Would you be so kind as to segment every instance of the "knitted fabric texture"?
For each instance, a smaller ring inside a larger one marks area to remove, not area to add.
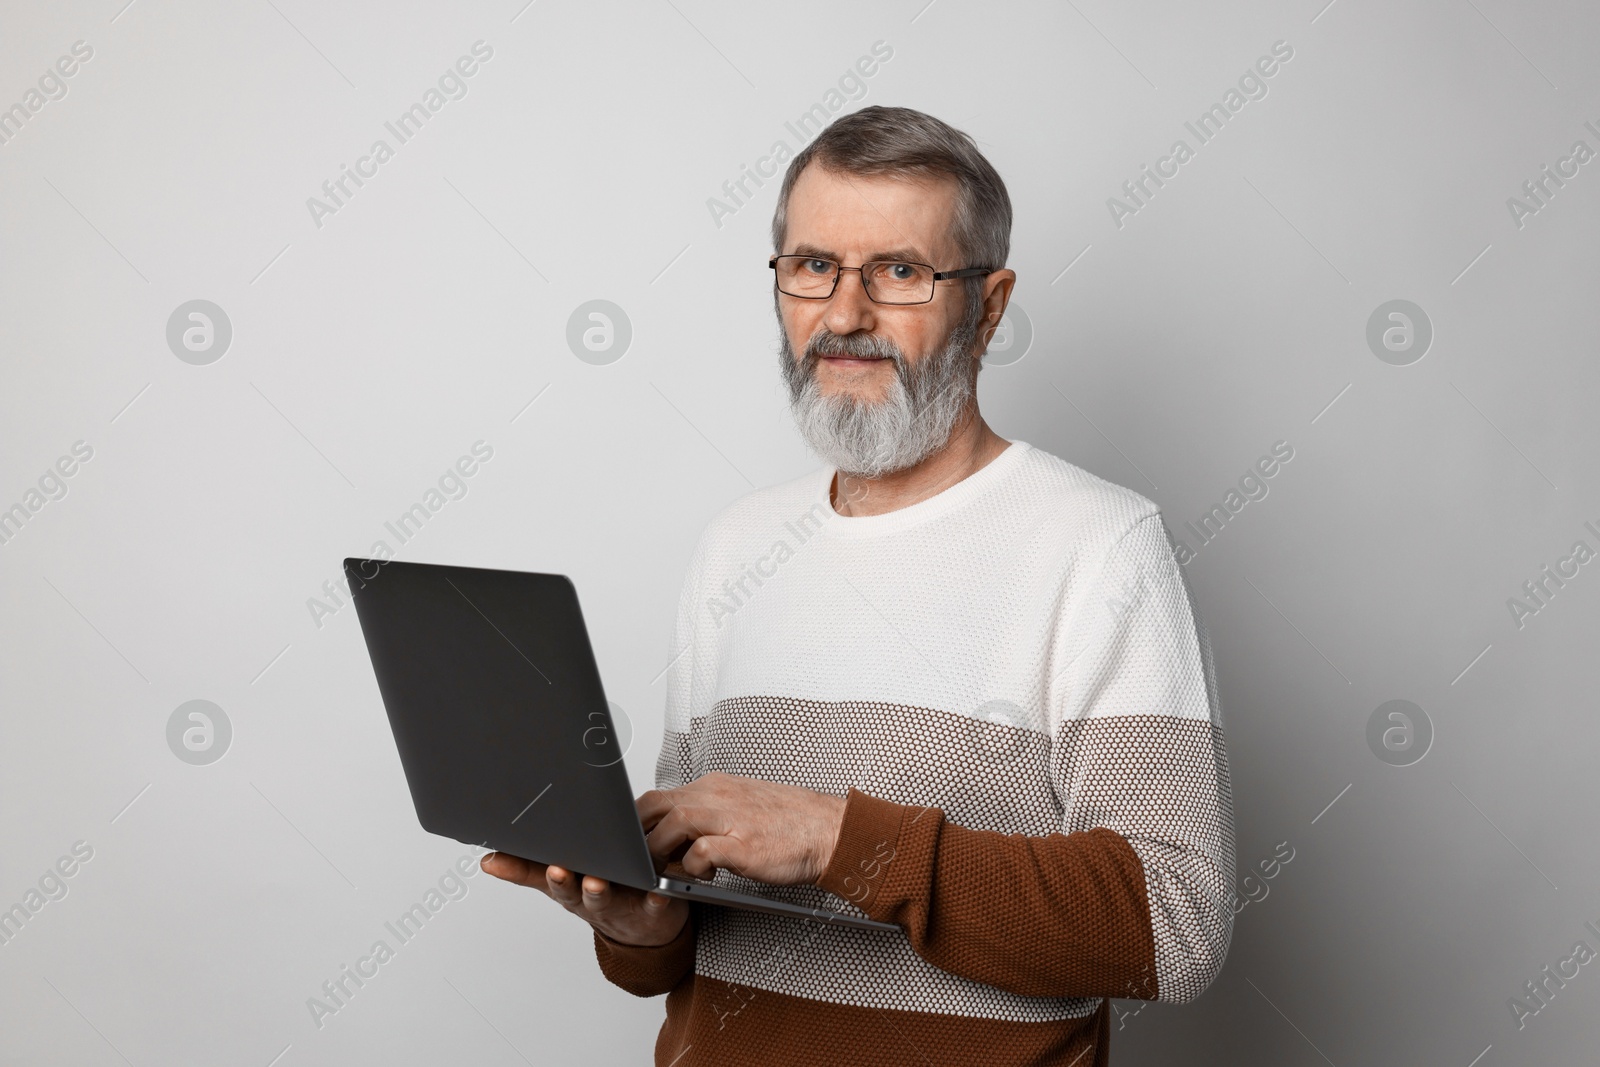
[[[638,996],[668,995],[656,1064],[1054,1064],[1088,1067],[1109,1062],[1109,997],[1189,1002],[1219,973],[1231,937],[1234,840],[1227,758],[1210,650],[1156,505],[1018,440],[978,472],[924,501],[877,516],[840,517],[829,504],[832,469],[748,495],[715,517],[699,540],[679,599],[656,788],[673,788],[713,771],[783,782],[848,799],[832,862],[816,885],[773,887],[719,870],[716,884],[899,924],[901,933],[861,930],[698,904],[680,937],[659,949],[620,945],[595,932],[597,959],[608,980]]]

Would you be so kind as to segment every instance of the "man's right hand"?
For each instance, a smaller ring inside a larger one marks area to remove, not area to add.
[[[614,885],[603,879],[580,875],[557,866],[538,863],[500,852],[492,852],[482,858],[480,868],[498,878],[540,890],[612,940],[627,945],[649,947],[664,945],[675,939],[688,920],[689,906],[687,901],[628,886]]]

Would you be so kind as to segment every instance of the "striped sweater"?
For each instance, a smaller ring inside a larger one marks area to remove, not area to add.
[[[1111,997],[1189,1002],[1219,973],[1231,935],[1234,846],[1230,783],[1210,651],[1156,505],[1018,440],[978,472],[922,502],[877,516],[840,517],[829,504],[832,469],[748,495],[717,515],[700,538],[681,592],[656,786],[668,789],[714,771],[792,784],[848,799],[832,862],[815,885],[771,887],[719,870],[717,884],[897,923],[901,933],[851,929],[698,904],[680,937],[663,947],[622,946],[595,931],[597,960],[609,981],[638,996],[668,995],[654,1062],[679,1067],[707,1064],[1107,1064]]]

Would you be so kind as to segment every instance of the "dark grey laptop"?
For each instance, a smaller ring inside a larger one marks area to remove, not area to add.
[[[824,908],[812,908],[659,873],[648,849],[573,583],[562,575],[348,558],[343,565],[420,824],[432,833],[669,896],[854,927],[897,931],[896,926]]]

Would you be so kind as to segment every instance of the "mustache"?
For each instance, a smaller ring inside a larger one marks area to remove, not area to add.
[[[901,349],[893,342],[876,335],[861,333],[838,335],[824,328],[811,338],[806,347],[805,356],[808,368],[818,359],[829,356],[851,356],[859,358],[891,359],[903,367],[905,362]]]

